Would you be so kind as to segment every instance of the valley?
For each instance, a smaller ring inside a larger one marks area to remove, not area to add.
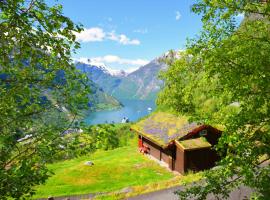
[[[147,64],[130,73],[125,72],[124,70],[116,71],[112,71],[106,65],[94,63],[89,59],[83,62],[81,61],[75,63],[77,69],[88,76],[91,81],[90,87],[92,88],[91,92],[89,105],[90,109],[85,116],[85,121],[87,124],[110,123],[120,123],[123,118],[125,117],[132,121],[135,121],[149,113],[148,108],[152,110],[156,107],[155,102],[158,92],[163,88],[163,82],[158,77],[161,72],[167,70],[167,64],[165,64],[165,59],[174,59],[177,55],[177,51],[170,51],[154,59]]]
[[[79,0],[75,1],[57,0],[0,0],[0,181],[0,200],[36,199],[41,200],[137,200],[238,199],[270,199],[270,117],[270,56],[270,0],[246,1],[171,0],[167,1]]]
[[[126,99],[149,100],[154,101],[156,98],[158,93],[163,86],[163,82],[158,78],[160,72],[166,70],[167,66],[165,63],[165,59],[174,59],[177,55],[177,51],[170,51],[154,59],[146,65],[140,67],[136,70],[130,73],[126,73],[125,71],[121,70],[118,72],[113,72],[109,70],[107,66],[103,64],[98,65],[92,62],[89,58],[87,62],[75,62],[76,68],[87,75],[91,81],[92,81],[107,94],[117,99]]]

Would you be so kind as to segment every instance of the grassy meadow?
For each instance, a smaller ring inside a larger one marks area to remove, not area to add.
[[[49,168],[56,174],[47,180],[46,184],[38,187],[34,198],[45,198],[49,196],[59,196],[104,192],[111,192],[123,189],[129,187],[137,187],[154,184],[161,182],[168,181],[176,177],[175,175],[159,165],[155,162],[140,154],[137,150],[137,142],[134,138],[130,145],[112,150],[108,151],[103,151],[101,150],[91,154],[70,160],[64,161],[49,165]],[[95,164],[92,166],[87,166],[83,163],[87,161],[91,161]]]

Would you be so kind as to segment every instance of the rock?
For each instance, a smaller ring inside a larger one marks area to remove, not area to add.
[[[89,166],[93,166],[95,164],[91,161],[87,161],[83,164]]]

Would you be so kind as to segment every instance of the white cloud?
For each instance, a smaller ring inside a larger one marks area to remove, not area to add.
[[[108,40],[115,41],[121,44],[126,45],[140,45],[140,41],[137,39],[131,39],[124,34],[118,34],[114,31],[106,33],[102,28],[94,27],[93,28],[85,29],[80,33],[76,33],[76,37],[78,41],[83,42],[94,42]]]
[[[127,35],[121,34],[119,35],[114,32],[116,31],[111,31],[113,32],[108,33],[107,39],[114,41],[116,41],[120,43],[120,44],[127,45],[140,45],[140,41],[137,39],[131,39],[126,36]]]
[[[90,42],[103,41],[105,38],[106,34],[103,30],[103,29],[96,27],[92,27],[94,28],[84,29],[81,33],[77,33],[75,34],[78,41],[85,42]]]
[[[148,33],[148,29],[146,28],[142,29],[137,29],[132,32],[136,33],[147,34]]]
[[[119,41],[121,44],[128,45],[128,44],[135,45],[139,45],[140,43],[140,41],[136,39],[129,39],[126,35],[122,34],[119,36],[120,41],[119,39]]]
[[[150,62],[148,60],[140,59],[130,59],[122,58],[118,56],[114,55],[105,55],[107,56],[100,57],[96,57],[90,58],[91,61],[99,63],[103,63],[112,64],[114,63],[124,65],[141,66],[145,65],[146,64]]]
[[[82,57],[78,59],[74,58],[73,61],[76,62],[80,62],[93,65],[98,66],[105,66],[105,64],[100,62],[96,62],[90,59],[91,58]]]
[[[145,65],[149,63],[149,61],[144,59],[130,59],[122,58],[118,56],[114,55],[104,55],[106,56],[88,58],[84,57],[78,58],[80,59],[74,58],[73,57],[73,61],[76,62],[81,62],[105,68],[106,69],[112,74],[116,74],[120,72],[118,71],[125,71],[126,73],[130,73],[136,70],[140,67]]]
[[[176,15],[175,18],[178,22],[179,19],[180,21],[181,15],[179,11],[176,11]]]

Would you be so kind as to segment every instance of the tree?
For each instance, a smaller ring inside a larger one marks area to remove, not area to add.
[[[93,143],[95,147],[94,148],[94,149],[98,149],[109,150],[119,147],[119,139],[121,138],[119,135],[118,130],[116,130],[114,125],[112,124],[101,124],[103,125],[91,126],[89,127],[88,131],[89,133],[92,137],[94,141]]]
[[[270,3],[266,1],[252,1],[242,0],[238,1],[224,0],[209,1],[205,0],[200,0],[191,8],[194,12],[202,15],[203,29],[199,37],[189,41],[186,52],[181,53],[181,58],[172,64],[167,72],[162,75],[165,82],[165,88],[161,93],[158,100],[159,105],[165,105],[172,108],[175,112],[192,116],[192,120],[203,121],[208,124],[213,124],[223,128],[223,133],[216,148],[223,156],[222,160],[218,163],[219,167],[207,172],[204,179],[196,185],[188,186],[185,191],[178,193],[181,199],[187,199],[192,197],[196,199],[205,199],[211,194],[221,199],[225,199],[233,189],[243,185],[253,188],[256,199],[270,199],[270,172],[269,161],[270,149],[269,145],[270,137],[270,86],[270,59],[269,55],[270,49]],[[245,19],[238,27],[236,17],[245,13]]]
[[[89,90],[86,77],[78,72],[72,63],[71,54],[79,47],[74,34],[82,30],[81,25],[76,25],[68,18],[63,15],[61,4],[50,7],[42,0],[0,0],[0,98],[0,199],[6,199],[10,197],[17,199],[33,194],[33,186],[44,182],[50,174],[45,164],[54,154],[66,148],[72,144],[63,137],[63,133],[72,126],[81,109],[87,104],[87,96]]]

